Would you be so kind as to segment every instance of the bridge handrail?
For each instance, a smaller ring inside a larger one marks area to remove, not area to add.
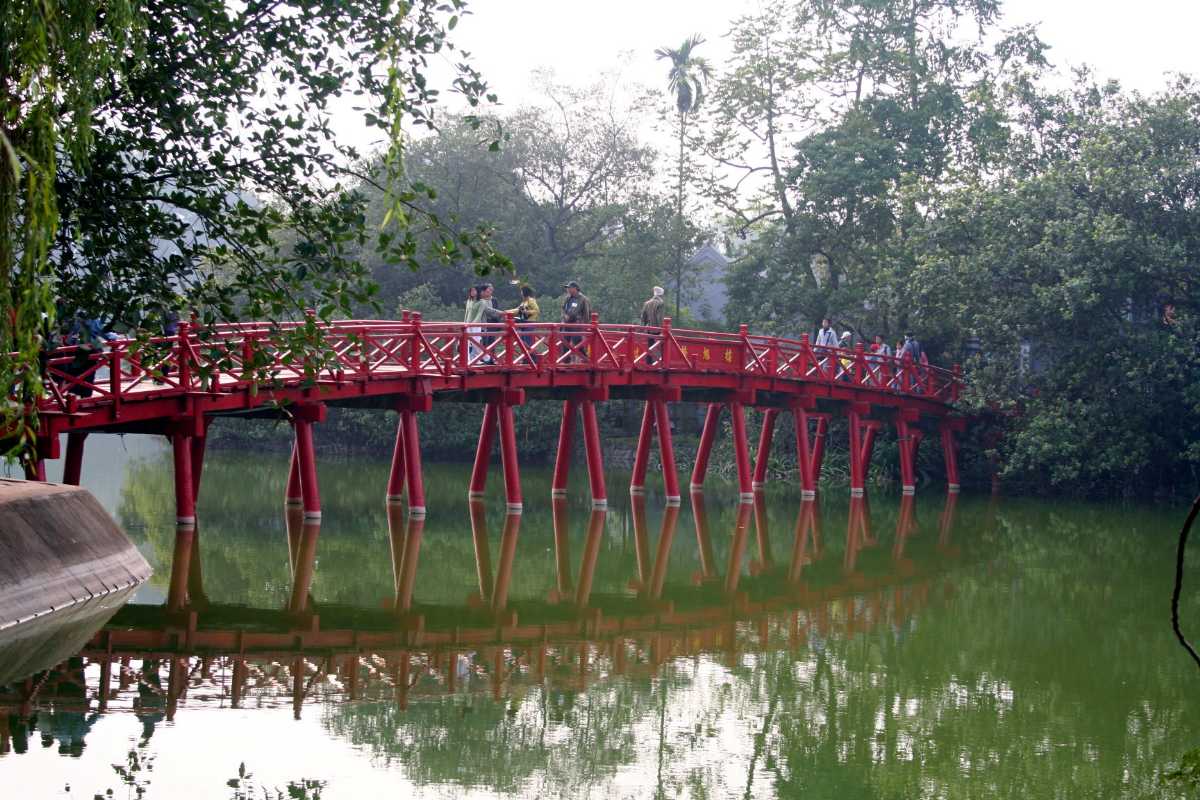
[[[178,335],[112,341],[108,350],[84,351],[73,345],[59,348],[44,358],[47,392],[38,405],[41,411],[70,413],[80,408],[144,397],[201,392],[228,393],[271,384],[320,384],[370,380],[374,377],[455,377],[484,372],[609,371],[715,372],[867,388],[890,394],[918,396],[947,404],[957,400],[963,384],[961,370],[919,363],[906,356],[883,356],[865,351],[861,344],[850,350],[813,345],[806,334],[797,339],[748,333],[744,325],[736,332],[673,328],[668,320],[660,327],[599,323],[598,319],[575,325],[547,322],[518,323],[509,315],[503,323],[425,322],[417,313],[400,320],[361,320],[229,323],[198,329],[181,322]],[[302,356],[274,338],[280,333],[301,332],[311,325],[324,344],[317,362],[311,352]]]

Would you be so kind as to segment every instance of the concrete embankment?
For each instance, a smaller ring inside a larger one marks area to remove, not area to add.
[[[0,479],[0,632],[49,614],[60,614],[79,605],[95,605],[98,598],[123,594],[149,577],[152,569],[137,549],[90,493],[78,487]]]

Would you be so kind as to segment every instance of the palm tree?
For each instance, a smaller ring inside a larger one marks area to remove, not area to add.
[[[704,90],[712,74],[712,69],[707,60],[694,54],[695,49],[706,41],[701,35],[697,34],[687,38],[679,48],[660,47],[654,52],[659,60],[666,59],[672,64],[668,74],[668,91],[675,96],[679,119],[679,142],[675,284],[675,316],[679,315],[681,304],[681,289],[683,269],[683,241],[684,231],[683,218],[685,154],[685,137],[688,118],[699,108],[704,96]]]

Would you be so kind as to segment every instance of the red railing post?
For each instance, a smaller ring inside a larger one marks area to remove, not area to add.
[[[624,355],[627,363],[623,367],[625,371],[629,371],[635,368],[637,356],[637,340],[639,331],[636,326],[628,328],[627,337],[625,343],[625,350]]]
[[[860,341],[855,347],[853,383],[857,385],[862,385],[864,376],[865,363],[864,346]]]
[[[514,365],[514,352],[516,349],[516,336],[514,318],[512,312],[505,312],[505,366],[511,370]]]
[[[368,354],[367,337],[367,332],[365,328],[360,328],[358,332],[359,358],[359,369],[364,379],[369,379],[370,373],[370,362]]]
[[[413,311],[410,318],[411,340],[410,367],[414,373],[420,373],[421,369],[421,348],[420,344],[421,314]]]
[[[672,321],[670,317],[664,317],[662,324],[662,337],[660,345],[660,357],[659,361],[661,368],[665,371],[669,369],[670,365],[671,343],[673,339],[671,332]]]
[[[177,343],[178,347],[178,372],[180,388],[186,391],[190,386],[190,361],[188,357],[189,343],[189,326],[188,322],[180,321],[178,325]]]
[[[597,366],[600,359],[599,353],[603,350],[600,340],[599,315],[594,312],[591,315],[591,338],[587,355],[589,364],[593,369]]]
[[[561,356],[559,339],[560,323],[553,323],[547,336],[547,354],[551,371],[556,370],[559,360]]]
[[[739,362],[739,372],[746,372],[748,366],[747,361],[748,357],[752,351],[750,347],[748,335],[748,325],[744,323],[738,325],[738,333],[742,348],[741,355]]]
[[[109,388],[114,406],[114,410],[119,410],[121,389],[122,389],[121,362],[121,352],[118,348],[114,347],[109,354],[110,365],[109,363],[110,373]]]
[[[956,403],[959,399],[962,383],[962,368],[960,364],[953,364],[953,375],[951,393],[951,401]]]
[[[458,351],[458,355],[459,367],[465,375],[469,369],[470,361],[470,353],[469,355],[470,341],[468,327],[464,324],[460,329]]]

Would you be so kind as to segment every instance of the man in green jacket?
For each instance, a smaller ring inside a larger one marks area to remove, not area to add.
[[[580,288],[577,281],[572,280],[562,287],[567,291],[567,296],[563,304],[561,320],[565,326],[563,340],[566,350],[568,363],[587,360],[587,354],[580,351],[579,347],[583,339],[582,335],[574,335],[568,332],[575,330],[582,330],[585,325],[590,323],[592,312],[590,300],[580,292]]]

